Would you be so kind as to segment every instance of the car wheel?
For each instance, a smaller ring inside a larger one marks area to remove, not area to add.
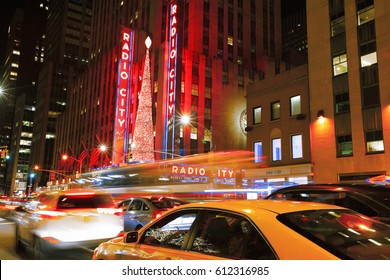
[[[40,238],[36,236],[33,239],[32,245],[32,249],[33,259],[37,260],[41,260],[46,259],[46,255],[42,250],[41,242],[42,242]]]
[[[23,252],[25,251],[25,247],[22,241],[21,240],[20,234],[19,232],[19,228],[20,227],[16,226],[15,233],[15,250],[18,252]]]

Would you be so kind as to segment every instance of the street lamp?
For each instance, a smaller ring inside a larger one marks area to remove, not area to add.
[[[30,196],[31,192],[33,188],[33,179],[34,179],[36,174],[32,172],[32,174],[31,172],[29,176],[30,178],[30,182],[28,186],[27,196]]]
[[[62,160],[67,161],[69,157],[74,161],[76,161],[78,165],[79,168],[78,173],[81,174],[82,172],[82,160],[77,159],[76,157],[67,155],[68,154],[64,154],[61,156]]]
[[[213,151],[212,136],[212,132],[211,128],[207,128],[201,124],[197,122],[195,122],[191,120],[190,116],[186,115],[182,115],[180,118],[180,123],[184,126],[189,125],[197,129],[197,126],[202,127],[204,130],[204,137],[203,141],[205,141],[209,140],[210,144],[210,150]],[[194,122],[197,125],[195,126],[192,123]]]
[[[102,146],[101,144],[99,148],[101,152],[103,152],[107,151],[107,146],[104,144],[102,144]]]

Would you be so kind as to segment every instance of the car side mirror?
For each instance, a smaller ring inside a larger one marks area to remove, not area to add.
[[[129,231],[131,232],[127,232],[124,236],[124,242],[127,243],[134,243],[138,241],[138,231]]]

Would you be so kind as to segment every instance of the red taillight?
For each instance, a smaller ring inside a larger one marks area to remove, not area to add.
[[[153,220],[154,219],[158,218],[162,216],[163,212],[159,211],[155,211],[152,216]]]
[[[41,210],[37,211],[37,212],[43,220],[44,219],[55,219],[60,218],[66,216],[66,213],[57,211]]]

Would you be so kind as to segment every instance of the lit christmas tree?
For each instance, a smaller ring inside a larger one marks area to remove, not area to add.
[[[133,138],[132,145],[132,159],[135,161],[149,162],[155,160],[154,149],[154,135],[152,117],[152,89],[151,84],[150,65],[149,50],[151,43],[149,36],[145,42],[147,48],[142,82],[141,90],[138,97],[138,106],[135,125]]]

